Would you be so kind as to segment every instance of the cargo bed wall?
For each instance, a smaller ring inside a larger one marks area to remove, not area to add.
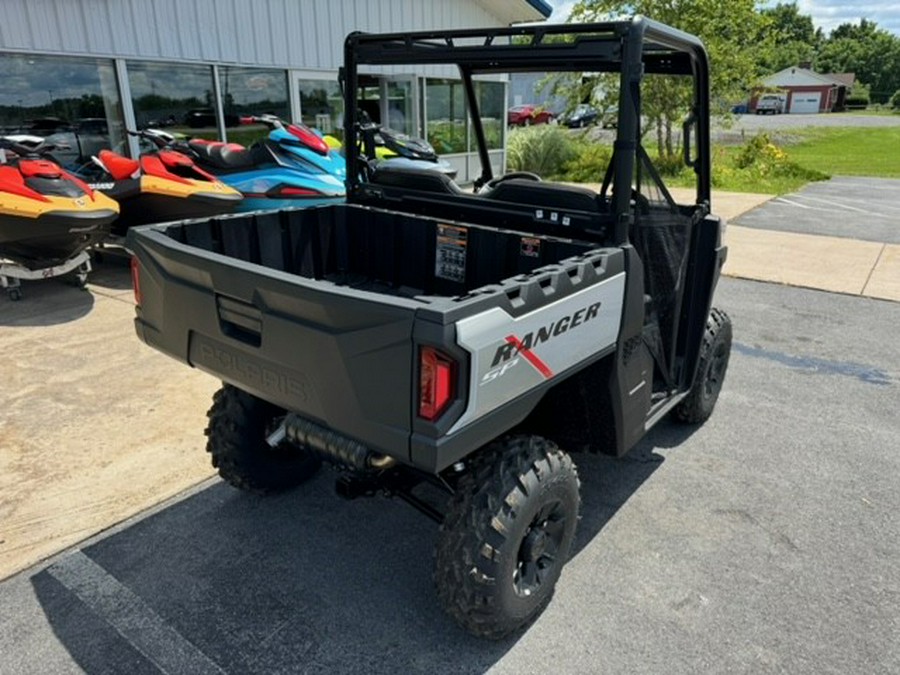
[[[487,227],[444,222],[431,218],[344,204],[317,208],[254,213],[169,225],[165,233],[181,243],[301,276],[396,295],[456,295],[591,250],[596,244],[543,236],[530,235]]]

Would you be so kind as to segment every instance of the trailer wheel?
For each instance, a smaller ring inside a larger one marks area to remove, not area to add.
[[[513,436],[492,443],[474,460],[469,472],[460,479],[442,524],[435,552],[435,581],[440,604],[463,628],[480,637],[498,639],[525,626],[540,614],[549,602],[562,569],[568,558],[576,527],[580,501],[577,471],[569,455],[548,440],[535,436]]]
[[[81,289],[86,288],[88,279],[88,272],[81,270],[75,270],[65,274],[61,277],[61,281],[66,284]]]
[[[674,410],[676,418],[683,422],[696,424],[704,422],[712,413],[724,382],[730,355],[732,340],[732,325],[727,313],[713,307],[709,316],[700,353],[700,358],[695,381],[689,394]]]
[[[268,445],[266,438],[275,429],[277,421],[284,415],[284,410],[226,383],[213,397],[213,404],[208,413],[209,422],[205,432],[208,438],[206,449],[211,454],[212,464],[223,479],[235,487],[255,493],[268,493],[286,490],[304,482],[314,475],[320,465],[319,459],[300,448],[284,443],[274,448]]]

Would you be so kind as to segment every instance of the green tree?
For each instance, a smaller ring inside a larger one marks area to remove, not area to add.
[[[858,24],[845,23],[837,27],[822,45],[816,59],[816,69],[820,72],[854,72],[859,81],[869,86],[872,102],[885,103],[900,86],[900,39],[887,31],[878,28],[876,23],[864,19]]]
[[[776,31],[781,39],[815,45],[821,36],[814,27],[811,15],[802,15],[796,2],[780,3],[774,7],[761,9],[761,14],[771,20],[770,29]]]
[[[736,100],[744,96],[747,89],[757,81],[757,59],[759,52],[771,49],[770,39],[765,29],[769,21],[756,9],[754,0],[638,0],[623,2],[619,0],[580,0],[573,9],[570,21],[602,21],[621,14],[641,14],[698,36],[705,44],[711,60],[711,100],[724,102]],[[675,150],[679,118],[687,108],[690,94],[684,84],[671,77],[653,77],[646,80],[642,89],[643,111],[656,133],[660,156],[672,157]],[[582,90],[591,85],[591,76],[586,76]]]
[[[802,15],[796,2],[778,4],[774,7],[761,9],[761,14],[767,21],[766,31],[772,48],[759,52],[759,65],[762,73],[773,73],[798,64],[814,60],[819,46],[823,39],[821,28],[817,31],[814,27],[811,15]]]

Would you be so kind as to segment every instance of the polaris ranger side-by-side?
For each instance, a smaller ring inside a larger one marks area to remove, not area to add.
[[[706,51],[697,38],[639,16],[632,20],[590,25],[548,25],[373,35],[353,33],[345,44],[345,146],[348,164],[347,204],[231,216],[136,228],[129,232],[137,306],[136,333],[149,345],[225,381],[209,411],[208,450],[222,477],[237,487],[262,492],[293,487],[310,478],[324,460],[339,469],[338,489],[345,497],[384,492],[401,497],[441,523],[433,573],[441,605],[464,627],[479,636],[500,637],[525,626],[546,607],[571,549],[580,507],[579,482],[570,450],[623,454],[667,414],[692,424],[710,416],[724,381],[731,345],[731,323],[710,304],[725,256],[721,220],[710,213],[709,78]],[[545,181],[527,172],[494,176],[474,78],[519,71],[618,73],[619,110],[612,156],[600,191]],[[472,190],[462,190],[442,172],[377,165],[357,101],[359,71],[408,65],[457,68],[467,97],[468,123],[483,166]],[[681,78],[693,93],[684,125],[684,160],[697,174],[694,203],[676,205],[642,144],[641,94],[644,77]]]

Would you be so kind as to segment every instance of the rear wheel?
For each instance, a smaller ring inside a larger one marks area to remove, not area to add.
[[[209,423],[205,433],[208,437],[207,450],[211,455],[212,463],[222,478],[235,487],[257,493],[266,493],[286,490],[304,482],[314,475],[320,465],[318,458],[298,447],[283,443],[273,449],[265,440],[276,428],[285,411],[270,403],[226,383],[214,396],[213,404],[208,413]]]
[[[732,341],[732,325],[727,313],[713,307],[709,316],[700,353],[700,358],[695,381],[689,394],[674,410],[676,418],[686,423],[701,423],[708,419],[714,408],[723,385],[729,360]]]
[[[580,500],[577,472],[571,458],[550,441],[536,436],[514,436],[492,443],[473,462],[470,472],[460,479],[441,528],[435,556],[435,580],[439,599],[444,609],[468,631],[477,636],[498,639],[525,626],[540,614],[549,602],[562,569],[568,558],[575,532]]]

